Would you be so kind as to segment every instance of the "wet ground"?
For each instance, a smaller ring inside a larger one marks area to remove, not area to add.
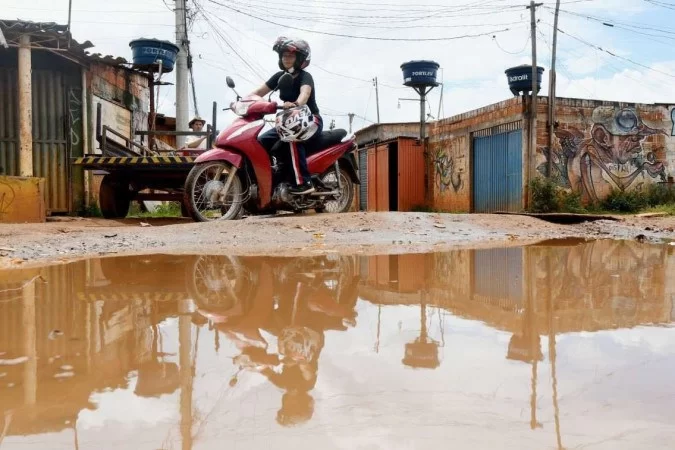
[[[118,255],[163,253],[249,255],[308,255],[338,252],[345,254],[392,254],[446,251],[461,247],[480,247],[524,244],[544,239],[568,237],[634,239],[651,242],[675,241],[675,216],[663,217],[625,216],[577,224],[560,224],[521,215],[407,213],[390,212],[286,215],[249,217],[243,220],[206,223],[194,223],[186,219],[136,219],[114,220],[53,217],[45,224],[0,224],[0,267],[18,267],[114,254]]]
[[[434,448],[511,449],[672,449],[675,432],[675,345],[675,246],[632,241],[566,239],[519,247],[418,254],[371,256],[326,255],[307,258],[167,255],[114,257],[0,272],[0,450],[15,449],[421,449]]]

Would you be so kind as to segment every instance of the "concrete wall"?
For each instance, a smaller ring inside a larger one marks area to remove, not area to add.
[[[675,172],[675,130],[673,120],[675,113],[673,105],[654,105],[559,98],[556,107],[556,119],[558,125],[553,142],[553,175],[559,185],[580,193],[584,201],[590,202],[605,198],[613,189],[626,190],[643,190],[650,184],[665,180]],[[539,115],[537,139],[536,173],[546,175],[548,148],[548,134],[546,129],[547,111],[547,99],[542,97],[539,101]]]
[[[521,120],[523,119],[523,106],[521,98],[514,98],[505,101],[439,121],[432,123],[429,129],[428,147],[429,181],[427,200],[431,208],[440,210],[458,212],[469,212],[471,208],[471,183],[472,178],[471,155],[471,133],[496,126]],[[524,154],[523,161],[528,161]]]

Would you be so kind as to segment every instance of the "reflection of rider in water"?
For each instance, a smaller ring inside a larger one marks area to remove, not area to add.
[[[291,273],[280,277],[280,295],[277,322],[280,329],[278,333],[278,345],[279,361],[282,365],[279,372],[267,367],[261,371],[276,387],[284,390],[281,407],[277,414],[277,421],[284,426],[294,425],[308,421],[313,416],[314,400],[309,393],[314,388],[317,378],[319,356],[324,344],[323,332],[326,327],[324,315],[314,313],[307,308],[308,298],[316,293],[306,283],[302,274]]]
[[[307,327],[290,327],[284,329],[279,339],[279,352],[282,365],[280,374],[269,368],[262,369],[262,373],[277,387],[284,390],[281,407],[277,414],[277,421],[282,425],[287,426],[306,422],[312,417],[314,408],[314,399],[309,393],[315,386],[317,380],[318,364],[318,357],[324,343],[324,335]]]
[[[234,359],[242,371],[246,367],[264,375],[273,384],[284,391],[277,417],[278,424],[290,426],[306,422],[313,416],[314,400],[310,393],[314,389],[317,379],[319,355],[324,345],[324,330],[346,330],[344,322],[353,323],[356,315],[354,308],[356,300],[356,292],[352,285],[352,279],[334,278],[323,273],[321,265],[314,260],[295,260],[296,264],[285,259],[282,264],[271,264],[263,269],[264,273],[273,274],[272,286],[267,283],[259,283],[253,306],[243,317],[228,326],[227,333],[234,338],[242,353]],[[266,341],[259,333],[258,327],[277,336],[278,346],[277,354],[268,352]],[[337,285],[343,285],[341,291],[333,290]],[[231,385],[236,384],[236,375],[231,381]],[[341,304],[339,297],[349,300]],[[335,272],[335,267],[328,267],[329,271]],[[256,334],[261,340],[253,338]]]

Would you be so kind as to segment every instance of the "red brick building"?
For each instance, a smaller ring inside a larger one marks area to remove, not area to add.
[[[528,143],[528,104],[520,96],[508,100],[431,123],[428,127],[424,204],[429,208],[455,212],[519,211],[528,206],[528,181],[538,176],[548,176],[550,156],[551,176],[559,186],[579,193],[584,201],[593,201],[603,198],[613,189],[625,190],[644,189],[650,184],[672,180],[675,170],[674,105],[652,105],[565,98],[558,98],[556,102],[556,130],[549,142],[548,127],[548,99],[543,97],[538,98],[537,144],[535,149],[530,149]],[[384,141],[368,140],[365,135],[377,135],[370,128],[356,133],[363,151],[375,153],[387,142],[403,138],[408,139],[420,136],[412,130],[397,134],[400,124],[383,124],[372,126],[386,129]],[[379,190],[393,190],[390,181],[388,187],[378,169],[382,166],[370,164],[372,159],[361,158],[361,177],[370,180],[380,180],[377,185]],[[389,210],[377,202],[377,198],[367,194],[359,206],[364,210]],[[416,150],[419,157],[424,157],[421,146]]]

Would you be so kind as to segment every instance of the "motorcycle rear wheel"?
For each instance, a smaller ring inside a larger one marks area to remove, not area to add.
[[[235,174],[224,201],[213,201],[214,194],[223,187],[228,175],[235,168],[230,164],[223,161],[212,161],[197,164],[192,168],[185,182],[184,203],[189,214],[195,221],[202,222],[221,220],[233,220],[239,218],[243,205],[243,191],[241,181]]]
[[[330,213],[341,213],[349,211],[351,209],[354,197],[354,185],[348,174],[344,169],[340,168],[340,179],[342,187],[339,191],[340,192],[337,196],[330,200],[325,201],[324,204],[314,209],[317,213],[321,213],[325,212]],[[334,189],[338,189],[336,174],[334,168],[322,174],[321,179],[322,183]]]

